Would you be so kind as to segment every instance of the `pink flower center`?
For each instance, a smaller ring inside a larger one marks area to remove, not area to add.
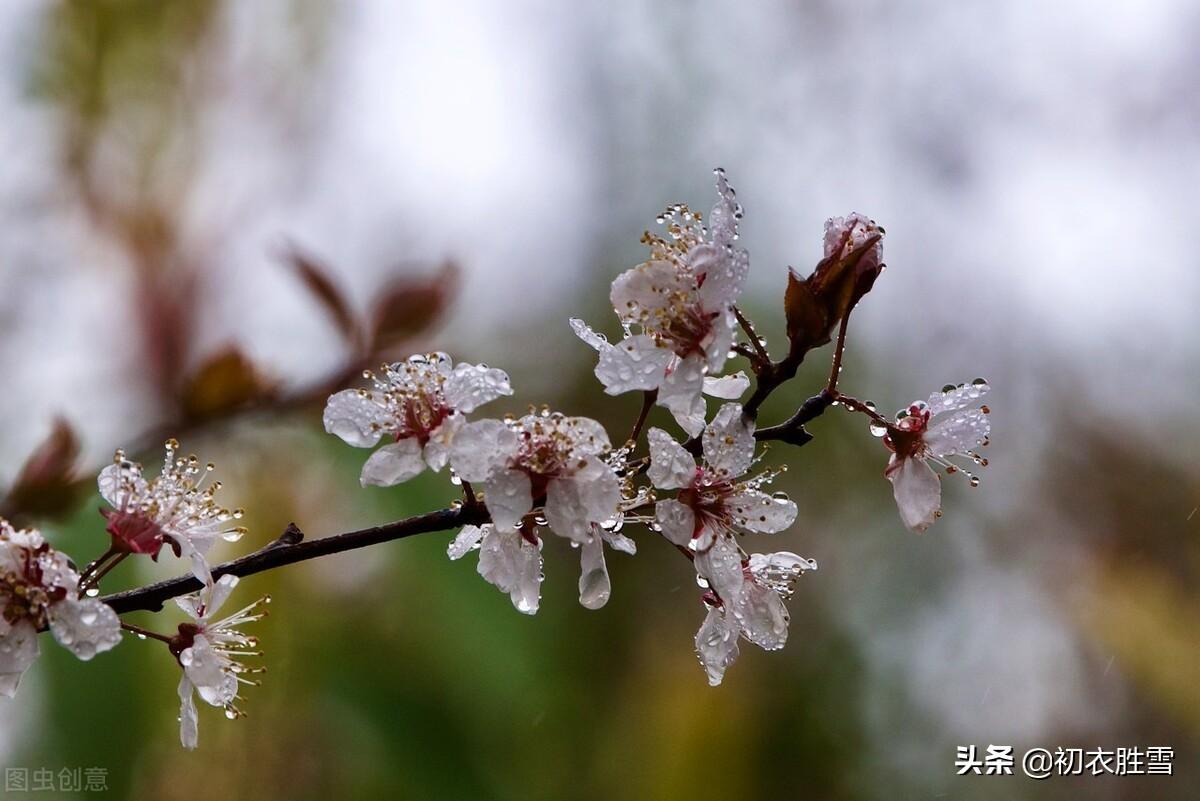
[[[718,314],[705,312],[698,304],[682,308],[667,321],[667,325],[658,332],[660,336],[679,357],[684,358],[694,353],[704,354],[706,341],[712,332],[713,322]]]
[[[40,629],[48,625],[48,609],[50,605],[64,599],[67,593],[66,588],[59,586],[46,586],[44,573],[39,557],[49,551],[49,544],[44,544],[35,550],[21,547],[18,570],[0,578],[0,597],[5,599],[3,617],[11,626],[22,620],[27,620]]]
[[[453,410],[444,405],[440,397],[428,394],[421,394],[416,396],[405,398],[403,405],[400,426],[396,433],[396,440],[416,437],[423,448],[435,430],[451,415]]]
[[[897,422],[883,439],[885,446],[894,451],[899,459],[909,458],[921,455],[925,448],[923,434],[927,428],[931,415],[927,408],[913,404],[909,409],[909,414]]]
[[[713,480],[713,476],[698,466],[692,484],[679,492],[677,499],[692,509],[695,519],[692,539],[698,539],[706,528],[713,526],[726,529],[729,525],[730,517],[727,507],[727,501],[734,491],[734,483],[728,480]]]
[[[113,547],[120,551],[141,554],[147,554],[156,559],[165,539],[163,530],[153,519],[141,512],[131,512],[119,510],[101,510],[101,514],[107,519],[106,531],[111,535]]]

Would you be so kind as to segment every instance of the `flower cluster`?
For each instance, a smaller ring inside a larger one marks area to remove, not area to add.
[[[121,639],[119,619],[112,609],[97,599],[79,596],[80,576],[65,555],[52,549],[37,529],[15,529],[5,520],[0,520],[0,694],[11,697],[15,696],[21,677],[39,655],[38,633],[48,628],[55,639],[82,660],[89,660],[97,654],[113,648]]]
[[[984,380],[946,387],[888,420],[838,387],[849,314],[882,273],[882,228],[858,213],[826,221],[822,258],[808,277],[789,272],[784,307],[788,338],[787,356],[777,363],[736,304],[746,282],[750,257],[739,244],[740,206],[722,170],[716,171],[717,201],[707,220],[678,203],[659,216],[664,235],[644,234],[649,258],[614,278],[609,297],[622,333],[615,344],[577,318],[569,321],[576,335],[598,352],[594,373],[608,395],[642,392],[642,410],[627,441],[617,449],[600,421],[530,406],[527,414],[468,420],[482,406],[514,394],[507,373],[482,364],[456,363],[444,352],[416,355],[365,374],[370,386],[340,390],[327,398],[323,427],[353,447],[375,448],[360,471],[363,486],[392,487],[429,470],[449,470],[464,497],[450,509],[392,524],[431,523],[421,531],[460,528],[446,550],[453,561],[477,551],[477,573],[509,597],[517,611],[533,615],[540,607],[547,531],[579,551],[579,603],[590,610],[603,608],[612,594],[604,547],[634,556],[638,546],[625,532],[638,525],[691,561],[705,615],[693,643],[709,684],[720,685],[743,640],[771,652],[786,645],[790,616],[787,606],[801,575],[817,568],[816,562],[787,550],[750,553],[743,543],[757,535],[781,535],[797,521],[798,506],[784,494],[765,489],[787,466],[755,470],[770,439],[800,446],[812,438],[804,426],[833,405],[868,416],[891,456],[886,467],[902,522],[922,533],[941,515],[941,471],[978,480],[964,462],[987,465],[978,449],[989,442],[989,408],[978,403],[990,388]],[[122,629],[165,643],[179,667],[180,738],[189,750],[198,744],[198,698],[231,718],[241,717],[239,690],[265,669],[243,663],[260,655],[257,640],[240,630],[265,616],[266,597],[223,618],[215,617],[244,575],[313,556],[297,530],[241,560],[213,566],[207,557],[216,540],[240,540],[242,511],[221,506],[212,465],[181,454],[176,440],[167,441],[162,470],[151,478],[121,450],[97,478],[110,547],[80,573],[34,529],[17,529],[0,519],[0,693],[11,697],[38,652],[38,632],[45,631],[84,661],[118,644]],[[828,383],[781,424],[760,428],[758,418],[765,397],[794,376],[807,353],[831,341],[838,332]],[[98,583],[122,560],[138,554],[157,560],[164,546],[189,563],[192,576],[100,599]],[[169,636],[122,621],[114,609],[157,609],[170,596],[187,617]],[[725,373],[727,361],[739,354],[748,359],[756,390],[744,404],[738,402],[752,382],[743,371]],[[340,536],[371,535],[350,548],[379,541],[380,528]],[[680,435],[648,422],[652,413],[679,427]],[[704,395],[728,400],[710,416]],[[127,602],[145,592],[141,607]],[[346,549],[338,541],[322,553]],[[740,326],[750,341],[737,342]]]

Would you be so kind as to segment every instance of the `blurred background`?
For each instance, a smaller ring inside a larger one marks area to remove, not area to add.
[[[92,0],[0,3],[0,508],[84,562],[106,547],[93,476],[121,445],[153,464],[167,435],[218,465],[227,504],[247,507],[250,535],[213,555],[226,559],[268,543],[292,520],[315,537],[442,507],[456,494],[443,475],[386,490],[358,488],[361,452],[320,430],[321,401],[369,364],[433,348],[509,370],[518,395],[486,409],[490,415],[542,402],[604,421],[619,440],[637,411],[637,397],[605,398],[591,373],[595,358],[565,323],[577,315],[614,334],[607,284],[645,254],[637,239],[668,202],[712,205],[712,167],[725,166],[746,210],[742,234],[753,265],[745,308],[781,356],[786,266],[812,269],[826,217],[859,210],[885,225],[887,271],[854,316],[842,387],[889,410],[976,375],[992,382],[992,444],[981,488],[945,481],[945,517],[921,538],[903,530],[882,471],[887,454],[860,419],[832,410],[809,427],[817,439],[801,451],[771,450],[802,513],[793,530],[750,548],[793,550],[820,562],[791,602],[791,641],[781,654],[746,646],[721,687],[709,689],[691,648],[703,612],[687,564],[645,532],[636,559],[610,554],[613,600],[597,613],[577,604],[578,554],[550,537],[541,613],[523,617],[436,533],[263,574],[241,584],[240,598],[275,595],[272,616],[258,626],[270,671],[236,723],[202,707],[198,752],[178,747],[176,665],[158,644],[133,640],[85,665],[48,641],[15,700],[0,704],[0,762],[6,767],[105,767],[110,798],[450,798],[1193,799],[1200,795],[1200,501],[1196,226],[1200,219],[1200,8],[1184,0],[1021,2],[562,3]],[[1174,747],[1175,777],[954,777],[956,745]],[[821,384],[829,354],[820,351],[762,413],[764,422],[781,420]],[[178,571],[167,564],[124,564],[104,581],[108,592]],[[131,619],[164,630],[177,623],[170,613]]]

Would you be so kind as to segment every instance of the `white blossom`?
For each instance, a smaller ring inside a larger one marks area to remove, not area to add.
[[[21,677],[39,655],[38,632],[47,627],[58,642],[82,660],[89,660],[98,653],[109,650],[121,641],[120,622],[114,611],[99,599],[78,596],[79,576],[65,555],[51,548],[36,529],[15,529],[6,521],[0,519],[0,694],[11,697],[15,696]]]
[[[206,704],[224,708],[226,717],[233,719],[243,714],[233,703],[240,698],[238,693],[240,684],[256,686],[259,682],[246,676],[264,671],[262,667],[248,667],[240,662],[241,658],[262,655],[256,649],[257,639],[237,631],[237,627],[259,620],[267,614],[258,607],[270,603],[269,595],[225,618],[214,620],[213,616],[224,603],[239,581],[235,575],[224,575],[212,585],[208,585],[198,593],[175,599],[177,605],[188,615],[192,622],[180,624],[177,635],[171,639],[171,648],[183,670],[178,689],[180,703],[181,744],[186,748],[195,748],[198,741],[198,716],[194,697],[197,693]]]
[[[625,338],[615,345],[576,318],[570,321],[575,334],[600,353],[595,373],[608,394],[657,390],[656,402],[670,411],[680,425],[691,435],[698,435],[705,423],[705,392],[727,399],[739,397],[749,384],[743,373],[724,381],[716,379],[734,343],[736,320],[733,307],[743,288],[750,261],[745,250],[735,245],[740,208],[722,170],[717,171],[718,201],[711,212],[708,231],[701,224],[701,216],[681,204],[668,209],[658,220],[668,226],[666,238],[646,234],[642,239],[651,249],[649,260],[616,277],[609,297],[625,329]]]
[[[545,521],[555,533],[582,545],[591,539],[591,525],[608,523],[618,515],[621,493],[619,478],[604,456],[611,450],[609,438],[600,423],[585,417],[570,417],[545,410],[518,418],[479,421],[462,426],[451,448],[451,465],[462,479],[480,485],[493,523],[502,530],[517,530],[536,504],[543,508]]]
[[[454,435],[465,423],[465,416],[491,400],[513,394],[507,374],[498,369],[464,363],[455,366],[447,354],[439,352],[417,356],[384,367],[382,379],[369,372],[365,374],[374,383],[371,389],[345,389],[329,397],[324,413],[324,428],[355,447],[374,447],[385,434],[395,440],[375,451],[365,463],[361,475],[362,485],[391,486],[409,480],[428,467],[436,471],[446,467]]]
[[[501,529],[491,524],[465,526],[448,547],[448,554],[453,561],[459,559],[472,550],[479,550],[478,572],[487,581],[509,595],[514,607],[522,613],[532,615],[538,611],[540,600],[540,588],[543,578],[542,541],[535,532],[522,533],[522,531]]]
[[[186,557],[190,560],[192,573],[203,582],[212,583],[206,555],[216,540],[236,541],[244,535],[246,529],[229,523],[242,517],[242,511],[223,508],[214,497],[222,484],[207,479],[214,469],[212,464],[201,465],[196,456],[178,456],[179,443],[173,439],[166,442],[163,466],[159,475],[147,480],[143,475],[142,465],[127,460],[123,451],[117,450],[113,463],[101,470],[98,479],[99,493],[113,508],[103,511],[114,549],[121,552],[147,554],[156,560],[164,543],[169,544],[176,556]]]
[[[697,553],[697,565],[706,564],[712,547],[735,532],[773,533],[784,530],[794,522],[797,513],[796,504],[785,497],[769,495],[759,489],[774,476],[768,473],[745,481],[736,481],[752,466],[755,450],[754,425],[745,418],[741,405],[731,403],[723,406],[702,434],[703,462],[698,466],[695,458],[666,432],[652,427],[648,433],[651,460],[648,475],[655,488],[679,491],[676,497],[659,500],[656,505],[656,523],[666,538]]]
[[[779,650],[786,644],[790,617],[784,602],[793,594],[796,581],[804,571],[816,569],[816,563],[792,553],[784,551],[768,554],[752,554],[746,560],[738,559],[736,582],[727,577],[723,580],[728,594],[723,600],[712,593],[705,597],[706,617],[695,637],[696,652],[712,687],[720,684],[728,667],[739,655],[738,640],[742,638],[766,650]]]
[[[987,406],[969,408],[991,389],[982,378],[971,383],[957,386],[949,385],[929,397],[928,401],[916,401],[898,413],[896,425],[888,428],[883,442],[892,452],[884,474],[892,483],[900,516],[906,526],[917,533],[925,531],[941,514],[941,494],[940,477],[929,464],[937,465],[950,474],[962,472],[974,487],[979,479],[968,470],[950,461],[951,457],[965,457],[982,466],[988,462],[973,449],[987,443],[990,430]]]

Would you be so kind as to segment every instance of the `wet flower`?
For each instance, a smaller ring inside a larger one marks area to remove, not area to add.
[[[767,650],[779,650],[786,644],[790,616],[784,603],[793,594],[796,581],[803,572],[817,568],[815,562],[786,551],[768,554],[753,554],[741,560],[740,550],[736,555],[739,568],[736,591],[726,582],[727,601],[709,592],[704,598],[707,614],[695,638],[696,652],[712,686],[720,685],[727,667],[739,656],[739,637]],[[718,547],[738,547],[730,540]]]
[[[465,526],[447,548],[451,560],[458,560],[472,550],[479,550],[478,572],[487,581],[509,595],[514,607],[522,613],[532,615],[538,611],[540,600],[540,586],[543,579],[541,550],[543,542],[532,529],[521,531],[499,528],[491,524]]]
[[[394,441],[376,450],[364,465],[361,476],[362,485],[390,486],[409,480],[428,467],[436,471],[445,467],[454,435],[465,422],[465,416],[495,398],[513,394],[507,374],[498,369],[462,363],[455,366],[447,354],[441,352],[415,356],[383,368],[383,378],[368,372],[364,375],[373,382],[373,388],[343,390],[331,396],[324,411],[325,429],[355,447],[372,447],[388,434]]]
[[[481,484],[485,504],[496,527],[506,531],[519,530],[525,517],[537,506],[543,507],[545,521],[556,534],[583,545],[591,540],[592,525],[612,521],[618,514],[621,494],[619,478],[605,458],[611,447],[607,434],[598,422],[585,417],[570,417],[544,409],[520,418],[478,421],[464,425],[456,435],[451,448],[451,465],[462,480]]]
[[[701,216],[682,205],[671,207],[658,220],[668,226],[666,238],[647,234],[642,239],[650,248],[650,258],[613,281],[610,298],[626,332],[625,338],[615,346],[578,319],[570,322],[577,335],[600,353],[595,373],[610,395],[636,390],[657,391],[657,404],[666,407],[689,434],[696,435],[703,429],[705,416],[704,393],[727,399],[738,398],[749,385],[744,374],[717,380],[733,344],[736,319],[732,308],[742,290],[749,265],[748,253],[735,245],[740,208],[722,170],[717,171],[718,201],[712,211],[708,231],[701,224]]]
[[[82,660],[89,660],[98,653],[109,650],[120,642],[120,621],[112,609],[98,599],[78,597],[79,576],[66,556],[50,547],[36,529],[15,529],[6,521],[0,519],[0,694],[13,698],[23,674],[39,654],[38,631],[48,628],[56,640]]]
[[[203,701],[212,706],[223,707],[227,718],[234,719],[243,714],[233,703],[240,698],[239,685],[257,686],[259,682],[246,676],[266,671],[264,667],[249,667],[241,663],[241,658],[261,656],[256,638],[242,634],[237,628],[265,617],[266,611],[257,611],[262,605],[271,603],[269,595],[227,617],[214,621],[213,616],[223,604],[239,581],[236,576],[224,575],[212,585],[208,585],[198,593],[175,599],[178,606],[191,618],[191,622],[180,624],[176,635],[170,639],[169,646],[184,671],[177,691],[181,702],[181,743],[186,748],[195,748],[198,741],[198,716],[194,697],[197,693]]]
[[[179,443],[173,439],[166,441],[164,463],[159,475],[148,480],[143,475],[142,465],[126,460],[124,451],[118,450],[112,463],[100,472],[98,482],[100,495],[114,508],[100,511],[107,521],[106,531],[111,535],[113,552],[147,554],[156,560],[163,545],[168,543],[176,556],[189,558],[193,575],[206,583],[212,583],[206,555],[216,540],[237,541],[246,533],[243,527],[229,524],[243,516],[243,511],[225,509],[214,499],[222,483],[207,480],[215,467],[211,464],[201,465],[196,456],[179,457]]]
[[[659,500],[656,505],[656,523],[667,539],[696,553],[699,565],[717,542],[738,532],[773,533],[784,530],[794,522],[797,512],[795,503],[781,495],[769,495],[759,489],[775,476],[770,472],[745,481],[736,481],[752,466],[755,450],[754,425],[745,418],[740,404],[731,403],[723,406],[702,434],[703,462],[698,466],[694,457],[665,431],[653,427],[648,433],[651,463],[647,475],[658,489],[679,489],[677,497]]]
[[[988,461],[973,449],[987,444],[990,428],[988,407],[971,408],[990,388],[985,380],[977,379],[971,383],[957,386],[948,385],[925,401],[917,401],[899,412],[895,424],[879,431],[886,431],[883,442],[892,452],[884,475],[892,482],[900,516],[907,527],[918,533],[925,531],[941,514],[941,494],[940,477],[930,465],[936,465],[948,474],[960,472],[967,476],[971,485],[976,486],[980,480],[969,470],[951,461],[951,457],[964,457],[983,467]]]

